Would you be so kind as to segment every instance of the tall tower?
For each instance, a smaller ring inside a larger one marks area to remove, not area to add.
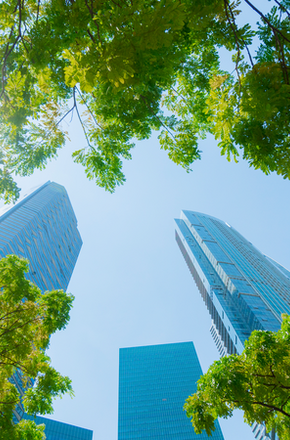
[[[253,330],[277,331],[281,325],[281,313],[290,313],[290,272],[276,262],[265,256],[232,227],[219,219],[200,213],[188,211],[182,211],[180,220],[176,220],[176,240],[212,318],[211,333],[221,355],[236,353],[240,354],[244,348],[244,343]],[[255,425],[255,437],[259,440],[264,438],[265,431],[261,426]]]
[[[264,255],[227,223],[207,215],[189,211],[182,211],[180,220],[176,220],[176,240],[191,272],[208,309],[213,321],[212,333],[216,341],[223,344],[222,351],[229,353],[242,353],[244,342],[255,329],[276,331],[281,327],[281,313],[290,313],[290,272],[280,265]]]
[[[66,290],[68,285],[81,248],[82,242],[77,226],[77,221],[67,193],[64,187],[52,182],[48,182],[22,198],[17,204],[11,207],[4,207],[0,212],[0,258],[10,254],[14,254],[29,259],[30,267],[27,277],[43,291],[61,289]],[[45,433],[48,440],[68,440],[72,438],[79,440],[92,440],[92,431],[36,416],[36,424],[46,423]],[[24,414],[23,406],[19,403],[14,412],[15,422],[23,417],[30,420],[34,418]],[[17,387],[22,395],[23,392],[21,374],[16,370],[11,380]]]
[[[30,263],[28,278],[44,291],[58,289],[66,290],[80,251],[82,241],[77,226],[77,221],[67,193],[64,187],[52,182],[47,182],[28,195],[24,196],[16,205],[0,210],[0,258],[10,254],[15,254],[28,259]]]
[[[190,421],[183,410],[185,399],[196,391],[196,383],[202,374],[202,372],[194,346],[192,342],[177,343],[136,347],[120,349],[119,380],[119,407],[118,440],[149,440],[153,439],[164,440],[187,440],[210,439],[206,434],[196,435]],[[224,440],[219,424],[216,422],[216,429],[210,440]]]

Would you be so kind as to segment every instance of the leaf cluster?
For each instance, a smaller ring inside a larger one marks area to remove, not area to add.
[[[244,419],[250,426],[255,422],[264,423],[268,432],[275,430],[280,440],[290,440],[290,317],[284,314],[281,328],[278,332],[254,331],[245,345],[245,349],[241,355],[235,355],[227,356],[216,362],[210,367],[208,371],[198,382],[197,392],[186,400],[184,408],[194,427],[196,433],[201,433],[204,428],[209,436],[215,430],[214,420],[219,417],[231,417],[234,409],[242,409],[244,413]]]
[[[44,352],[48,348],[50,335],[64,328],[69,320],[69,314],[74,297],[60,290],[42,293],[34,284],[25,278],[25,274],[28,270],[28,262],[14,255],[10,255],[0,260],[0,392],[0,439],[41,439],[43,428],[37,428],[34,423],[26,421],[16,425],[13,422],[13,412],[17,406],[23,407],[28,414],[44,413],[52,413],[52,399],[67,392],[72,393],[70,378],[61,376],[50,364],[50,359]],[[29,431],[36,432],[36,437],[29,437]]]
[[[248,1],[208,0],[144,0],[23,0],[6,0],[0,3],[0,142],[1,152],[0,193],[7,202],[17,200],[19,191],[12,177],[13,173],[23,176],[31,174],[36,169],[43,169],[65,144],[67,134],[61,123],[70,115],[79,118],[87,143],[73,154],[74,160],[84,166],[87,177],[111,192],[126,180],[122,170],[122,162],[131,158],[130,150],[134,147],[133,139],[147,139],[153,130],[161,130],[160,144],[172,160],[189,171],[193,161],[200,158],[197,139],[211,132],[218,139],[222,154],[237,159],[241,147],[245,159],[253,166],[267,173],[274,171],[289,179],[289,72],[289,5],[287,0],[276,1],[270,13],[265,14]],[[258,32],[253,31],[248,24],[239,25],[237,19],[245,2],[260,16]],[[226,72],[220,68],[218,50],[221,46],[233,54],[234,72]],[[254,36],[259,37],[260,43],[255,57],[250,54],[250,47]]]

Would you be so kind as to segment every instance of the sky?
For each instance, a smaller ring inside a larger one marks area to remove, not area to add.
[[[201,142],[202,159],[193,164],[191,173],[187,173],[168,159],[166,152],[159,149],[157,135],[149,140],[137,143],[133,153],[133,159],[124,164],[127,182],[113,194],[107,193],[86,179],[82,166],[72,162],[71,152],[86,145],[75,116],[69,128],[71,142],[61,151],[57,160],[50,163],[45,171],[17,180],[24,191],[49,180],[65,185],[77,218],[83,244],[68,290],[76,296],[68,328],[52,337],[49,353],[54,367],[72,379],[75,397],[55,401],[54,419],[94,430],[94,440],[117,440],[118,394],[118,349],[123,347],[189,341],[194,342],[204,372],[219,355],[209,333],[211,320],[174,238],[174,218],[178,218],[182,209],[199,211],[226,221],[240,232],[260,250],[290,269],[290,209],[289,204],[290,182],[274,174],[266,176],[261,172],[250,168],[246,162],[230,163],[221,154],[212,136]],[[254,438],[249,427],[242,421],[242,414],[220,422],[226,440],[242,440]]]
[[[192,172],[187,173],[168,159],[166,152],[160,150],[156,133],[149,140],[136,143],[132,160],[123,163],[127,181],[112,194],[106,192],[87,179],[82,166],[74,163],[71,157],[72,152],[87,145],[75,114],[68,128],[70,140],[59,154],[58,159],[49,163],[45,171],[38,171],[28,178],[16,178],[24,192],[49,180],[65,186],[77,218],[83,245],[68,290],[76,296],[68,327],[52,337],[49,353],[54,367],[72,379],[75,395],[73,399],[66,397],[55,401],[52,418],[94,430],[94,440],[117,440],[118,398],[118,350],[122,347],[189,341],[194,342],[204,372],[219,355],[209,332],[211,320],[174,238],[174,218],[178,218],[182,209],[198,211],[219,218],[234,227],[261,251],[290,269],[290,182],[274,174],[267,176],[260,171],[252,169],[243,159],[237,164],[222,157],[213,136],[199,143],[203,158],[192,165]],[[241,413],[236,413],[232,419],[220,421],[225,440],[237,440],[254,439],[250,428],[243,422]],[[259,6],[264,0],[259,0],[254,3]],[[248,10],[246,20],[252,20]]]

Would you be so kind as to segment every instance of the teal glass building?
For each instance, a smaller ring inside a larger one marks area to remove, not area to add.
[[[216,218],[201,213],[189,211],[182,211],[180,219],[176,219],[176,240],[208,310],[212,319],[212,325],[210,331],[221,356],[234,353],[240,354],[244,348],[244,343],[253,330],[277,331],[281,325],[281,314],[285,313],[290,314],[290,272],[278,263],[259,251],[237,231],[228,224]],[[253,427],[254,436],[258,440],[269,440],[263,425],[255,423]]]
[[[23,197],[18,203],[11,207],[5,208],[0,211],[0,258],[10,254],[15,254],[28,259],[30,263],[30,270],[27,277],[44,291],[56,289],[62,289],[66,290],[80,251],[82,242],[77,226],[77,220],[65,188],[53,182],[47,182],[29,194]]]
[[[34,420],[37,425],[45,424],[45,430],[46,440],[92,440],[93,436],[93,431],[83,428],[79,427],[69,424],[53,420],[44,417],[38,416],[34,418],[25,414],[25,419]]]
[[[253,330],[265,330],[276,331],[281,327],[281,313],[290,313],[290,272],[276,262],[264,255],[232,227],[223,221],[207,215],[190,211],[182,211],[180,219],[176,220],[176,240],[212,318],[212,325],[211,332],[218,347],[221,355],[242,352],[245,341]]]
[[[68,285],[81,248],[82,242],[77,226],[77,221],[67,193],[64,187],[53,182],[48,182],[21,198],[15,205],[2,208],[0,212],[0,259],[9,254],[13,254],[29,259],[30,267],[27,277],[43,291],[61,289],[66,290]],[[19,392],[23,393],[21,373],[17,370],[10,381],[17,386]],[[14,415],[18,421],[24,416],[23,405],[17,405]]]
[[[0,258],[10,254],[14,254],[29,259],[30,267],[27,277],[43,291],[62,289],[66,291],[82,245],[81,237],[77,227],[77,220],[67,193],[64,187],[53,182],[47,182],[22,198],[18,203],[12,206],[5,207],[0,210]],[[37,424],[45,423],[46,427],[45,432],[47,440],[91,440],[93,435],[92,431],[78,427],[37,416],[35,420]],[[14,412],[15,423],[23,418],[34,419],[24,413],[23,407],[19,403]],[[22,395],[23,389],[20,371],[16,371],[10,381],[16,385]]]
[[[202,372],[194,346],[191,342],[125,348],[120,349],[119,368],[119,391],[118,440],[210,440],[224,440],[219,424],[216,422],[216,429],[212,437],[208,437],[205,432],[199,435],[195,434],[192,426],[183,409],[186,398],[196,391],[196,383],[202,374]]]

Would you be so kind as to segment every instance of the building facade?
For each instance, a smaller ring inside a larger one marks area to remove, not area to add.
[[[44,291],[49,290],[62,289],[66,290],[80,251],[82,242],[77,226],[77,221],[67,193],[64,187],[53,182],[47,182],[25,197],[12,207],[5,208],[0,211],[0,258],[10,254],[15,254],[28,259],[30,263],[30,269],[27,277]]]
[[[216,429],[212,437],[208,437],[205,432],[199,435],[195,434],[192,426],[183,409],[186,398],[196,391],[196,383],[202,374],[202,372],[194,346],[192,342],[178,343],[126,348],[120,349],[119,378],[119,404],[118,427],[118,440],[203,440],[207,439],[218,440],[224,440],[219,424],[216,422]]]
[[[33,420],[38,425],[45,424],[45,430],[46,440],[92,440],[93,436],[93,431],[65,423],[53,420],[43,417],[39,416],[33,417],[25,415],[24,419]]]
[[[276,262],[264,255],[232,227],[219,219],[200,213],[189,211],[182,211],[181,218],[176,220],[176,240],[205,303],[212,319],[211,333],[221,356],[234,353],[240,354],[244,348],[244,343],[253,330],[277,331],[281,325],[281,313],[290,313],[290,272]],[[259,440],[265,436],[265,429],[255,424],[255,436]]]
[[[68,285],[82,245],[81,237],[77,227],[77,220],[65,188],[53,182],[47,182],[22,198],[16,205],[3,208],[0,212],[0,259],[10,254],[14,254],[29,259],[30,267],[27,277],[43,291],[61,289],[66,290]],[[54,421],[37,417],[36,423],[46,423],[45,433],[48,440],[65,440],[69,439],[82,440],[91,440],[93,435],[91,431]],[[23,391],[21,372],[17,370],[11,380],[17,387],[22,395]],[[24,415],[24,409],[20,403],[14,411],[14,421],[20,421]],[[75,437],[67,433],[78,433]]]

